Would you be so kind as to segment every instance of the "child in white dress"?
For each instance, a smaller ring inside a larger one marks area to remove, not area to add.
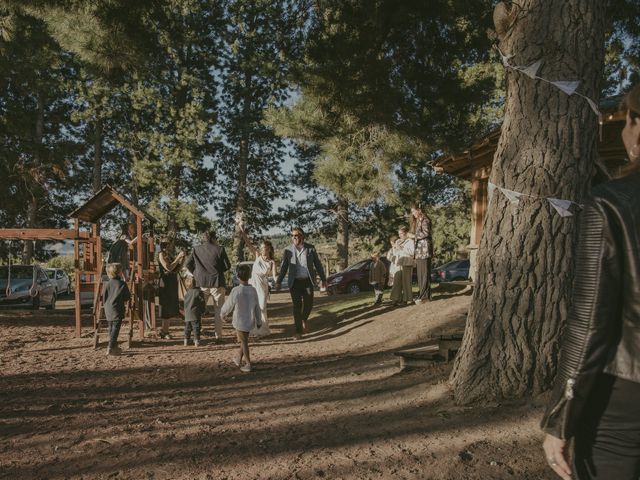
[[[251,364],[248,340],[249,340],[249,332],[254,328],[260,328],[261,324],[261,311],[257,293],[255,288],[247,283],[251,273],[251,267],[247,265],[239,265],[237,273],[241,285],[234,287],[224,304],[221,311],[221,317],[226,319],[233,311],[232,324],[236,331],[238,340],[240,343],[240,349],[237,355],[233,359],[234,363],[239,367],[242,372],[251,372]],[[246,361],[244,365],[242,364],[243,356]]]

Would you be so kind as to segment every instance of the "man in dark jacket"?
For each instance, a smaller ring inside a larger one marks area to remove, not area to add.
[[[118,336],[122,322],[125,316],[126,304],[130,299],[130,292],[125,282],[120,277],[122,271],[120,263],[112,263],[107,265],[106,271],[109,278],[108,282],[104,286],[102,292],[102,301],[108,326],[109,343],[107,349],[107,355],[116,355],[121,352],[117,344]]]
[[[133,223],[130,223],[122,225],[121,235],[117,241],[110,247],[108,254],[108,263],[119,263],[121,266],[123,276],[125,281],[128,281],[130,277],[130,253],[129,255],[130,246],[134,241],[136,237],[136,227]],[[136,250],[134,247],[133,252],[133,258],[136,259]]]
[[[216,239],[216,235],[214,231],[209,231],[204,233],[204,242],[193,249],[186,262],[186,267],[193,275],[197,284],[203,292],[206,304],[210,295],[213,299],[215,337],[219,340],[222,336],[222,319],[220,315],[220,311],[225,299],[226,286],[224,272],[230,269],[230,263],[224,247],[218,244]]]
[[[293,310],[296,333],[296,338],[300,338],[302,334],[308,332],[307,321],[313,306],[314,288],[314,280],[317,272],[321,280],[321,286],[326,286],[326,276],[320,260],[314,246],[304,242],[304,231],[297,227],[292,230],[292,244],[284,250],[283,257],[276,285],[278,291],[286,274],[293,305]]]

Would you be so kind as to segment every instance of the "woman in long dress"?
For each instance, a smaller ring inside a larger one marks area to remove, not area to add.
[[[271,242],[267,240],[263,240],[259,249],[255,247],[244,230],[241,231],[246,245],[254,255],[255,259],[249,284],[255,288],[258,294],[258,298],[262,317],[262,324],[260,328],[255,328],[249,333],[254,337],[263,337],[271,333],[268,323],[267,312],[267,304],[269,297],[269,285],[268,280],[269,276],[277,277],[274,256],[274,250]]]
[[[177,256],[173,255],[175,251],[172,244],[167,240],[161,241],[161,250],[158,256],[161,284],[159,291],[160,310],[162,320],[161,335],[165,336],[169,334],[169,319],[179,316],[178,291],[178,273],[181,268],[185,256],[185,252],[180,252]]]
[[[408,237],[414,239],[415,243],[415,251],[414,255],[416,267],[419,290],[418,296],[415,301],[417,305],[431,300],[431,261],[433,256],[432,223],[430,218],[426,215],[418,204],[414,204],[411,208],[412,227]]]

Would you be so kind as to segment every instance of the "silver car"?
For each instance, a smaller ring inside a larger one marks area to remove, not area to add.
[[[6,266],[0,266],[0,306],[22,306],[37,309],[43,306],[49,309],[53,309],[57,300],[56,287],[53,280],[48,277],[43,268],[37,265],[16,265]]]
[[[67,295],[71,295],[71,283],[69,277],[65,271],[61,269],[47,268],[46,267],[45,271],[50,279],[54,282],[56,288],[56,292],[59,296],[61,292]]]

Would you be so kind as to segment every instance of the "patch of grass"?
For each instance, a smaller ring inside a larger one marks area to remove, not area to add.
[[[361,292],[357,294],[340,294],[327,297],[325,301],[318,309],[318,313],[339,313],[343,311],[365,306],[373,303],[374,297],[372,292]]]

